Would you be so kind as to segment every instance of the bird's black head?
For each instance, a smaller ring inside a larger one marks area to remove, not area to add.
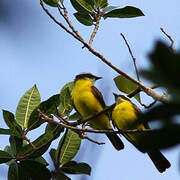
[[[90,73],[82,73],[78,75],[76,75],[75,80],[76,81],[80,79],[87,79],[93,81],[95,81],[102,78],[103,77],[98,77]]]

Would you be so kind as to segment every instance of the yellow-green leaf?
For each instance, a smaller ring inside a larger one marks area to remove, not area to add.
[[[61,139],[59,143],[58,148],[56,152],[56,158],[58,155],[60,150],[60,155],[59,160],[60,164],[64,164],[68,162],[74,158],[74,157],[77,153],[80,147],[81,141],[81,139],[78,134],[71,130],[68,130],[68,131]]]
[[[139,87],[134,83],[123,76],[118,76],[114,78],[114,81],[118,89],[122,92],[127,94],[130,93],[137,88]],[[140,101],[140,94],[135,95],[137,96],[133,96],[135,97],[137,101]]]
[[[40,95],[38,90],[35,84],[34,86],[25,93],[21,98],[17,107],[16,112],[16,120],[20,126],[21,125],[23,128],[27,128],[28,123],[29,119],[30,116],[33,111],[40,103]]]

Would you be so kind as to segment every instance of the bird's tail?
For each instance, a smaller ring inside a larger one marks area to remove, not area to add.
[[[148,152],[147,152],[149,156],[160,173],[164,172],[164,171],[172,165],[170,163],[163,154],[158,150],[152,150]]]
[[[117,134],[110,134],[106,133],[106,134],[108,138],[111,142],[115,149],[119,151],[120,150],[124,148],[124,145],[120,138],[119,138]]]

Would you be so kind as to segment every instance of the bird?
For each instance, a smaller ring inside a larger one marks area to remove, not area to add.
[[[139,121],[138,120],[139,115],[142,115],[142,111],[133,103],[131,102],[129,98],[123,95],[118,95],[114,93],[116,104],[116,105],[112,111],[112,122],[115,127],[120,130],[132,130],[137,129],[141,130],[150,129],[150,128],[147,122],[143,122],[143,123]],[[145,138],[142,133],[123,133],[123,136],[130,142],[140,151],[144,153],[147,153],[157,169],[161,174],[163,172],[172,165],[170,163],[166,158],[158,149],[154,148],[150,150],[144,149],[142,142],[142,138]]]
[[[102,111],[106,106],[103,97],[101,93],[94,85],[97,79],[98,80],[102,78],[103,77],[98,77],[90,73],[83,73],[76,75],[74,82],[74,88],[72,92],[72,99],[73,105],[75,109],[83,118],[87,118],[89,116],[93,115],[98,112]],[[95,129],[102,130],[111,130],[113,129],[110,123],[110,122],[109,118],[107,114],[102,114],[98,116],[89,121],[88,124],[91,127]],[[106,135],[116,150],[120,150],[124,148],[124,144],[123,143],[117,134],[107,133],[106,134]]]

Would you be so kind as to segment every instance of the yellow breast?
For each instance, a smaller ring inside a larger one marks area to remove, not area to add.
[[[133,125],[131,124],[134,124],[136,122],[137,118],[137,116],[134,108],[132,104],[128,101],[125,101],[117,105],[116,106],[113,111],[112,114],[112,118],[117,127],[122,130],[133,129],[135,128],[131,126]]]
[[[85,118],[103,110],[103,108],[101,104],[92,92],[91,88],[93,85],[93,83],[92,82],[88,80],[83,79],[81,80],[76,81],[74,89],[72,93],[72,99],[75,106],[77,110],[81,115],[81,116]],[[107,116],[103,114],[92,120],[88,123],[94,128],[101,129],[111,129],[111,126],[109,120]]]

